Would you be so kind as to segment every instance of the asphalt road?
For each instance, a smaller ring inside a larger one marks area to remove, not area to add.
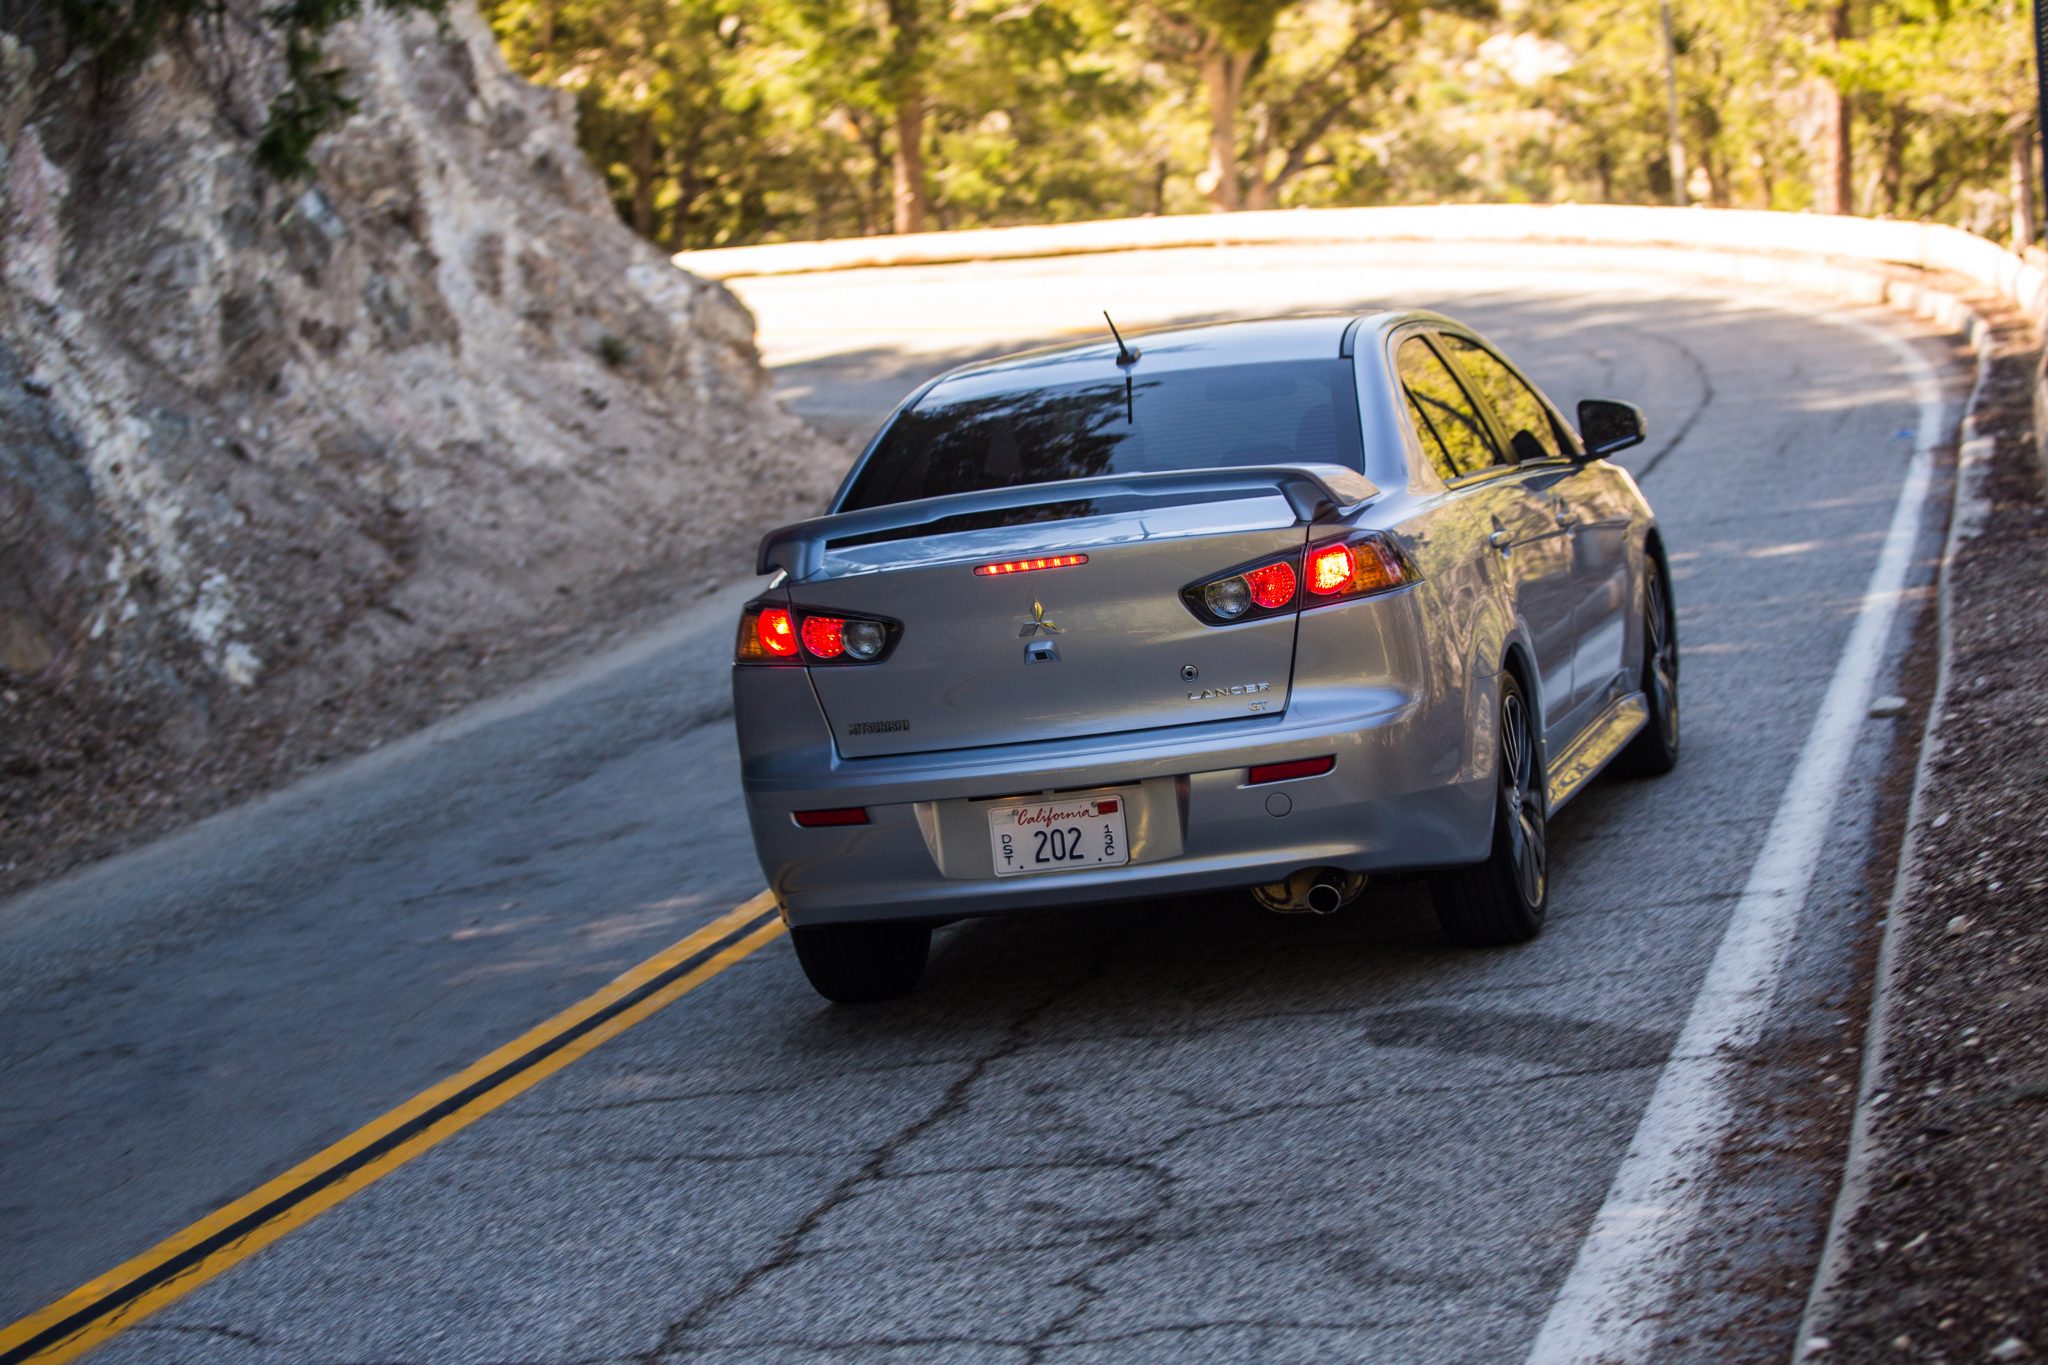
[[[1891,319],[1614,275],[1563,277],[1429,253],[1227,249],[741,282],[789,401],[829,426],[861,428],[928,372],[960,358],[1088,330],[1104,306],[1123,324],[1391,300],[1445,308],[1497,338],[1557,397],[1627,396],[1648,410],[1652,441],[1628,455],[1667,528],[1684,642],[1685,761],[1664,780],[1596,783],[1555,825],[1552,924],[1532,945],[1480,953],[1441,946],[1418,887],[1386,886],[1338,918],[1274,917],[1233,896],[962,925],[940,932],[926,986],[902,1004],[846,1011],[816,999],[780,941],[120,1337],[95,1360],[415,1361],[875,1357],[1506,1360],[1527,1352],[1608,1189],[1750,871],[1849,633],[1910,459],[1919,412]],[[625,652],[0,908],[0,1323],[26,1314],[232,1199],[543,1019],[760,888],[739,805],[725,676],[739,582]],[[1859,730],[1765,1035],[1745,1058],[1747,1123],[1716,1164],[1700,1231],[1669,1269],[1679,1297],[1656,1327],[1659,1360],[1782,1355],[1832,1191],[1823,1131],[1845,1102],[1861,1022],[1847,1011],[1887,854],[1876,819],[1902,721],[1871,720]],[[1955,400],[1966,378],[1942,345],[1912,340]],[[1894,630],[1879,683],[1887,691],[1917,607]],[[1931,556],[1940,508],[1930,508],[1915,549]]]

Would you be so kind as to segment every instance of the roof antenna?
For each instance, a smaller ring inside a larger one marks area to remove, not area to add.
[[[1126,367],[1136,364],[1141,355],[1140,351],[1127,346],[1105,309],[1103,315],[1110,328],[1118,346],[1118,355],[1116,364]]]

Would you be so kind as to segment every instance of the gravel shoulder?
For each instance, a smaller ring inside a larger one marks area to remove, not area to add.
[[[1864,1082],[1865,1157],[1853,1175],[1866,1193],[1837,1230],[1833,1264],[1798,1351],[1808,1360],[2024,1361],[2048,1350],[2048,1081],[2048,977],[2041,971],[2048,907],[2048,715],[2037,701],[2048,609],[2048,519],[2030,412],[2036,341],[2005,315],[1977,424],[1994,445],[1980,482],[1982,521],[1960,535],[1946,573],[1947,672],[1912,813],[1911,846],[1893,904],[1881,1050]]]

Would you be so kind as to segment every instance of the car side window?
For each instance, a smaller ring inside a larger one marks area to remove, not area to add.
[[[1411,407],[1425,419],[1418,430],[1429,433],[1423,440],[1425,450],[1430,450],[1432,434],[1448,467],[1438,467],[1445,480],[1471,474],[1504,463],[1494,440],[1463,387],[1422,337],[1413,337],[1402,343],[1397,353],[1397,370]]]
[[[1555,458],[1561,455],[1558,436],[1548,410],[1532,389],[1497,356],[1468,338],[1446,333],[1440,338],[1499,421],[1508,438],[1516,463]]]
[[[1416,433],[1427,462],[1439,481],[1446,483],[1459,476],[1456,467],[1433,425],[1413,396],[1409,393],[1405,399],[1411,423]]]

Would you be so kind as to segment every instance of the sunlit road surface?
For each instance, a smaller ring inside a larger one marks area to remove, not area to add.
[[[1396,300],[1445,308],[1497,337],[1559,398],[1626,396],[1646,407],[1653,439],[1630,454],[1673,545],[1687,701],[1685,762],[1666,780],[1595,784],[1554,826],[1553,922],[1533,945],[1484,953],[1441,947],[1418,888],[1388,885],[1333,920],[1272,917],[1231,895],[956,926],[939,934],[927,985],[901,1005],[836,1010],[810,994],[781,940],[763,940],[693,988],[108,1341],[94,1360],[643,1360],[822,1356],[1514,1360],[1529,1351],[1603,1201],[1754,864],[1846,642],[1897,502],[1920,416],[1889,318],[1688,291],[1667,281],[1518,274],[1501,248],[1468,265],[1313,249],[1211,250],[738,282],[790,401],[842,430],[869,423],[933,369],[982,352],[1086,332],[1104,307],[1122,324]],[[760,886],[739,807],[724,675],[745,565],[731,586],[624,655],[0,911],[0,1321],[30,1314],[338,1144],[753,896]],[[1841,1010],[1875,901],[1873,816],[1897,721],[1858,729],[1763,1037],[1745,1063],[1747,1115],[1671,1271],[1676,1298],[1654,1334],[1657,1360],[1782,1356],[1831,1192],[1831,1170],[1792,1149],[1852,1073],[1858,1031]],[[1963,377],[1940,346],[1915,342],[1956,398]],[[1889,678],[1910,612],[1885,648]]]

